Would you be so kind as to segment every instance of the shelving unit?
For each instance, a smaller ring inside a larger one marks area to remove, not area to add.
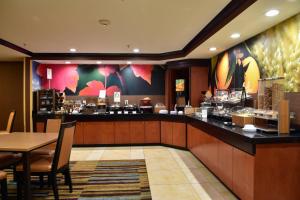
[[[48,90],[39,90],[34,92],[35,101],[34,104],[35,104],[34,107],[35,108],[37,112],[53,112],[59,110],[63,105],[63,100],[62,93],[59,93],[59,91],[54,89],[50,89]]]

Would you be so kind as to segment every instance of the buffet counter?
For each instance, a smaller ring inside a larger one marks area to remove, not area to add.
[[[300,196],[300,167],[300,131],[284,135],[273,134],[273,135],[257,132],[253,133],[245,132],[239,127],[235,127],[225,126],[222,122],[211,119],[202,119],[194,116],[174,115],[152,114],[138,114],[102,115],[68,114],[62,115],[41,114],[34,115],[35,131],[43,131],[47,119],[52,118],[63,118],[64,121],[77,121],[74,144],[80,146],[88,146],[150,144],[159,144],[172,146],[189,150],[203,163],[230,189],[241,199],[298,199]]]
[[[39,114],[34,116],[34,121],[36,125],[36,130],[39,129],[38,131],[43,131],[46,120],[50,118],[61,118],[65,121],[71,121],[75,120],[79,123],[88,122],[114,122],[139,121],[145,123],[151,121],[156,121],[177,122],[186,124],[202,130],[209,134],[244,151],[251,154],[255,154],[255,144],[280,143],[300,143],[300,131],[296,131],[289,134],[266,134],[258,131],[253,133],[243,131],[242,128],[235,126],[226,126],[220,121],[212,119],[204,119],[194,116],[179,115],[159,114],[65,114],[61,115],[49,114]]]

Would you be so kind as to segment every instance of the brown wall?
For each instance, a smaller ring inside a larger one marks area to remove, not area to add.
[[[6,129],[7,119],[8,121],[8,116],[11,110],[16,110],[16,116],[14,124],[14,131],[23,131],[24,127],[23,122],[23,62],[0,62],[0,90],[1,94],[0,99],[0,128],[2,130]]]
[[[203,67],[197,66],[195,67],[191,67],[190,70],[190,102],[193,107],[199,107],[201,102],[200,103],[201,97],[201,92],[203,91],[207,91],[208,89],[208,74],[209,68],[207,67]]]

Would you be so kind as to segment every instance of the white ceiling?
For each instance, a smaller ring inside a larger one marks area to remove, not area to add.
[[[24,56],[25,57],[27,56],[23,54],[11,49],[4,46],[0,45],[0,61],[19,61],[23,60]]]
[[[177,50],[181,49],[187,43],[214,17],[231,1],[229,0],[216,1],[198,0],[87,0],[0,0],[0,37],[22,47],[25,42],[27,50],[35,52],[68,52],[71,47],[78,49],[78,52],[91,53],[132,53],[132,48],[139,47],[142,53],[159,53]],[[107,27],[101,26],[98,22],[99,19],[109,19],[112,23]],[[131,48],[126,47],[129,44]]]
[[[295,15],[300,12],[300,0],[258,0],[246,10],[224,27],[215,34],[205,42],[188,55],[187,58],[209,58],[225,50],[266,30],[290,17]],[[265,12],[271,9],[278,9],[280,12],[278,16],[272,17],[266,17]],[[238,32],[242,35],[239,39],[230,39],[230,34]],[[209,48],[213,46],[218,50],[214,52],[210,52]]]
[[[160,53],[182,49],[214,16],[228,4],[230,0],[162,0],[55,0],[0,0],[0,37],[33,52],[53,52],[57,53],[68,52],[70,48],[76,48],[79,53],[131,53],[133,48],[140,48],[142,53]],[[300,0],[258,0],[258,1],[188,55],[186,58],[209,58],[226,49],[261,32],[286,19],[300,12]],[[272,8],[280,9],[280,14],[272,18],[265,17],[264,12]],[[108,19],[112,22],[107,28],[98,24],[98,19]],[[241,32],[241,38],[234,40],[229,37],[234,32]],[[215,52],[207,51],[210,46],[215,46],[219,49]],[[91,64],[96,61],[75,61],[80,64],[86,63]],[[6,56],[0,47],[0,58]],[[161,63],[166,61],[147,61],[147,63]],[[108,61],[118,64],[127,61]],[[145,61],[133,61],[137,63],[146,63]],[[55,61],[61,63],[65,61]],[[126,47],[129,43],[130,48]]]

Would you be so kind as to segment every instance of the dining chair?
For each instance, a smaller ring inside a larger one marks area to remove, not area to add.
[[[7,191],[7,175],[4,171],[0,171],[0,180],[1,194],[2,200],[7,200],[8,196]]]
[[[46,128],[45,132],[48,133],[59,133],[61,125],[62,120],[60,119],[47,119]],[[46,155],[53,156],[55,151],[56,143],[53,143],[46,146],[33,151],[32,153],[31,151],[32,156]]]
[[[72,121],[74,122],[62,123],[61,125],[55,150],[54,156],[44,156],[36,157],[32,158],[30,165],[31,173],[32,176],[39,176],[48,175],[48,180],[52,186],[53,191],[55,200],[59,199],[57,184],[57,179],[56,177],[58,173],[62,173],[65,178],[65,184],[69,184],[69,190],[72,194],[72,183],[70,171],[69,164],[73,141],[75,131],[76,121]],[[19,164],[16,168],[17,172],[17,180],[18,196],[21,197],[22,193],[22,179],[23,165]]]
[[[8,134],[12,132],[13,130],[13,126],[15,118],[16,112],[15,110],[14,110],[10,112],[7,124],[6,130],[0,131],[0,135],[3,134]]]
[[[15,174],[15,169],[14,165],[20,161],[21,160],[21,156],[20,154],[5,152],[1,152],[0,155],[0,170],[3,169],[7,168],[11,168],[12,167],[14,171],[14,176]],[[8,120],[7,127],[5,131],[0,131],[0,135],[6,134],[10,134],[12,132],[15,118],[16,114],[16,110],[15,112],[14,110],[10,112]]]

